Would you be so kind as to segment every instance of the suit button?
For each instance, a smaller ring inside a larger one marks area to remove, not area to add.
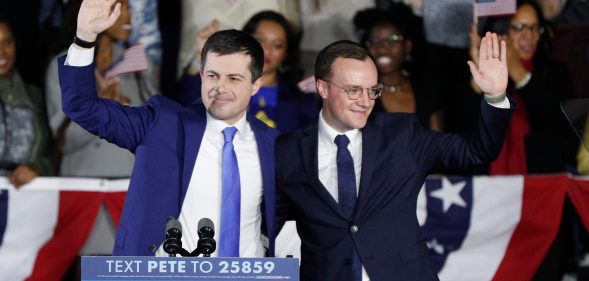
[[[359,228],[357,227],[359,226],[353,225],[350,227],[350,231],[353,233],[354,233],[358,232]]]

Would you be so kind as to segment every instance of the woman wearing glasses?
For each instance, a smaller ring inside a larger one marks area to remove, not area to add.
[[[489,173],[494,175],[517,174],[546,173],[562,172],[565,168],[565,163],[574,163],[574,147],[567,150],[562,139],[567,127],[559,108],[559,101],[573,93],[566,68],[551,59],[548,52],[548,37],[544,29],[545,23],[538,5],[534,0],[517,1],[517,9],[515,14],[509,17],[491,18],[485,24],[484,32],[490,31],[502,34],[507,43],[507,60],[510,82],[506,93],[512,95],[517,104],[503,148],[499,157],[490,167]],[[476,31],[475,25],[471,32],[471,58],[476,60],[475,51],[478,55],[478,47],[475,42],[480,39]],[[471,83],[474,91],[481,94],[480,90],[475,84]]]
[[[358,12],[354,19],[354,23],[361,32],[361,41],[375,60],[378,71],[379,82],[384,85],[380,99],[375,104],[374,111],[416,113],[423,125],[438,131],[442,131],[441,122],[440,107],[436,98],[427,96],[423,85],[420,81],[418,73],[412,69],[410,60],[414,44],[414,32],[409,28],[414,27],[414,17],[409,7],[400,3],[393,3],[389,10],[385,11],[374,9],[369,9]]]

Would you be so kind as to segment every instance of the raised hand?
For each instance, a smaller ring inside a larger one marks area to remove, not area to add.
[[[478,57],[478,68],[473,61],[468,61],[471,73],[475,82],[486,95],[493,96],[497,96],[505,93],[508,81],[507,57],[506,42],[502,40],[500,44],[496,33],[487,32],[485,36],[481,40]]]
[[[195,57],[199,59],[204,45],[210,36],[211,36],[216,32],[220,30],[220,25],[219,21],[215,20],[214,19],[211,23],[199,31],[197,35],[196,45],[197,47]]]
[[[121,3],[117,3],[115,4],[116,0],[84,0],[81,5],[78,15],[76,36],[81,39],[86,41],[93,42],[96,40],[97,35],[113,25],[121,13]]]
[[[201,69],[201,56],[202,50],[207,40],[211,36],[216,32],[220,30],[220,24],[218,20],[213,20],[211,23],[199,31],[196,38],[196,49],[193,62],[190,65],[187,71],[189,75],[195,75],[199,73]]]

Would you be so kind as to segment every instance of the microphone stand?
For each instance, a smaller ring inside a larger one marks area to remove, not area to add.
[[[189,252],[185,249],[181,247],[177,248],[179,249],[173,249],[176,250],[171,252],[173,253],[169,253],[169,257],[174,257],[178,254],[184,257],[197,257],[202,254],[204,258],[205,257],[210,257],[210,254],[215,250],[211,250],[210,245],[208,248],[207,245],[203,246],[200,242],[199,245],[194,251],[190,252]],[[171,240],[176,240],[172,238],[168,238],[164,243],[164,247],[167,247],[169,243],[174,241],[168,241]]]

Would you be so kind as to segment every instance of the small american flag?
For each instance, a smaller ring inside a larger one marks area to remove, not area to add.
[[[123,58],[117,63],[109,70],[107,71],[106,76],[108,78],[112,78],[120,75],[126,73],[143,71],[148,69],[148,59],[145,50],[141,44],[138,44],[131,47],[124,51]]]
[[[514,14],[516,10],[516,0],[475,0],[474,7],[474,12],[475,18],[479,17],[483,17],[505,15]]]

